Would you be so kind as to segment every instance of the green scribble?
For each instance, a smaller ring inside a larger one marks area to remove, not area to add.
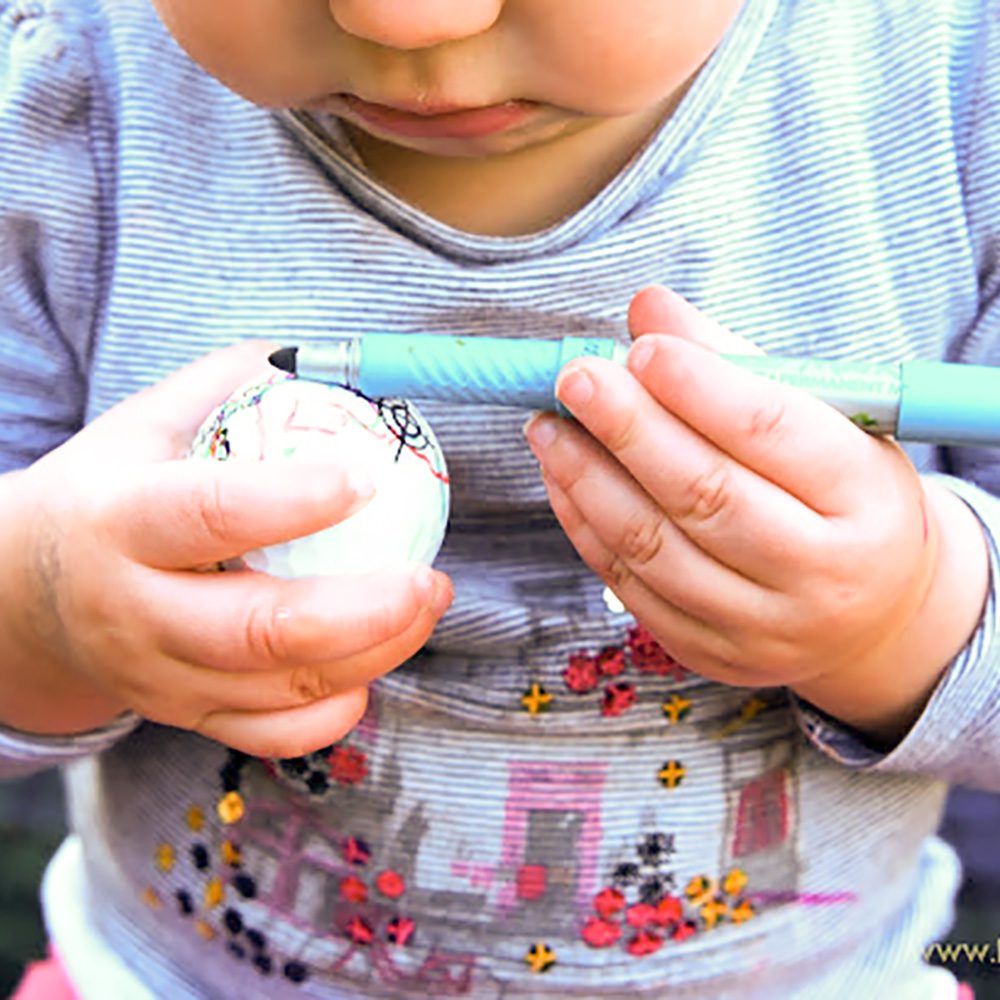
[[[865,429],[873,428],[878,426],[878,421],[865,412],[863,412],[852,415],[849,419],[859,426]]]

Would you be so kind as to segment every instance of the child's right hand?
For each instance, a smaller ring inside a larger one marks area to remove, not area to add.
[[[365,712],[368,682],[401,664],[424,644],[453,596],[447,576],[422,565],[366,575],[283,580],[252,572],[216,573],[195,571],[249,550],[313,532],[345,518],[366,501],[364,483],[359,495],[344,469],[291,460],[277,475],[273,463],[218,463],[182,460],[202,419],[237,387],[265,370],[270,346],[257,342],[216,352],[118,405],[31,467],[0,478],[0,508],[5,524],[0,544],[0,722],[24,731],[46,734],[77,732],[99,726],[127,708],[157,722],[188,729],[257,756],[293,757],[333,742],[350,730]]]

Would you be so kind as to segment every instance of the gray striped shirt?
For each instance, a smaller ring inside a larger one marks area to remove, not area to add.
[[[131,720],[76,741],[0,734],[0,773],[67,763],[74,830],[83,848],[80,878],[48,895],[83,918],[153,995],[165,997],[755,997],[945,997],[954,986],[921,964],[922,947],[945,930],[958,871],[952,853],[934,837],[947,781],[1000,788],[1000,667],[994,594],[971,644],[956,658],[915,728],[886,756],[778,690],[747,692],[702,681],[676,665],[624,614],[614,611],[557,526],[520,433],[524,412],[421,403],[449,458],[454,508],[439,566],[453,575],[458,597],[421,655],[375,686],[371,710],[357,730],[323,753],[291,761],[253,761],[189,734]],[[256,109],[192,66],[138,0],[0,0],[0,468],[17,468],[45,453],[117,401],[209,350],[249,336],[308,343],[331,331],[382,330],[549,337],[585,332],[624,338],[627,301],[643,283],[665,282],[771,353],[889,361],[909,357],[1000,364],[1000,154],[1000,12],[990,0],[750,0],[674,115],[594,201],[544,232],[519,238],[470,237],[396,200],[359,168],[333,122]],[[1000,457],[989,451],[912,447],[914,462],[958,492],[979,515],[991,539],[995,580],[1000,519]],[[50,926],[83,997],[106,995],[95,963],[50,907]],[[546,713],[531,714],[523,701],[536,684],[552,697]]]

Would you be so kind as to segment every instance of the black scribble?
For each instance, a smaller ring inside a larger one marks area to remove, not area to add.
[[[394,398],[371,398],[352,386],[351,391],[375,407],[380,417],[397,440],[398,446],[394,461],[398,461],[404,448],[408,447],[416,451],[425,451],[431,447],[427,433],[411,410],[410,405],[406,400]]]

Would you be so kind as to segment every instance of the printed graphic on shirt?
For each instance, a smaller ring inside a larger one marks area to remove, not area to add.
[[[265,977],[290,983],[331,982],[393,989],[401,995],[501,996],[512,981],[538,978],[569,995],[569,979],[600,970],[602,956],[612,951],[635,963],[664,962],[693,939],[716,934],[720,943],[775,907],[798,903],[797,801],[798,743],[784,699],[778,692],[734,692],[699,682],[674,667],[635,675],[637,704],[658,704],[660,723],[631,732],[601,732],[598,709],[594,735],[520,741],[513,755],[502,734],[439,729],[437,743],[429,738],[438,718],[373,698],[368,715],[349,737],[316,753],[287,760],[258,760],[230,750],[219,767],[217,800],[188,805],[189,842],[153,844],[154,880],[145,891],[146,902],[190,923],[192,931]]]

